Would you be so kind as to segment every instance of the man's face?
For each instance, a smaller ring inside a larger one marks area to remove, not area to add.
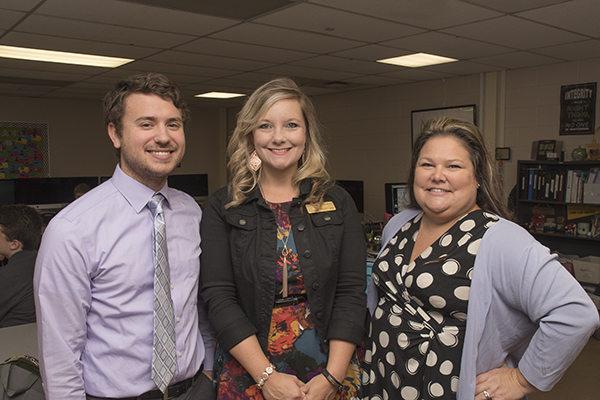
[[[120,162],[121,168],[126,174],[154,190],[159,190],[165,183],[168,176],[181,161],[185,151],[185,138],[181,111],[175,107],[171,101],[164,100],[158,95],[135,93],[128,96],[125,100],[125,110],[122,122],[123,129],[119,137],[112,122],[108,127],[109,135],[115,147],[120,149]]]
[[[5,258],[9,259],[13,252],[11,248],[13,241],[9,241],[5,234],[4,234],[2,226],[0,226],[0,255],[4,256]]]

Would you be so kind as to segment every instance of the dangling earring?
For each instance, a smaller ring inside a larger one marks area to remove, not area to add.
[[[260,158],[257,154],[256,150],[254,150],[251,154],[249,158],[249,163],[252,170],[256,172],[261,167],[262,161]]]

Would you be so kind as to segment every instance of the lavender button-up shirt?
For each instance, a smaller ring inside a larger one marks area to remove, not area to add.
[[[53,218],[45,231],[37,260],[34,281],[38,328],[39,354],[47,399],[85,399],[85,393],[100,397],[132,397],[157,388],[151,378],[153,330],[153,265],[152,244],[153,218],[147,203],[154,191],[129,177],[117,166],[112,178],[75,201]],[[205,369],[212,370],[214,343],[214,332],[198,299],[201,209],[191,197],[166,185],[159,191],[166,197],[165,214],[176,334],[177,367],[173,383],[194,376],[203,362]]]

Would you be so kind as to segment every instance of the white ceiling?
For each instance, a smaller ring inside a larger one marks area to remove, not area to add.
[[[152,71],[164,73],[176,82],[191,102],[209,105],[233,105],[240,100],[216,100],[192,99],[192,95],[210,91],[228,91],[248,93],[274,76],[291,76],[298,80],[308,93],[314,95],[527,67],[600,57],[600,0],[238,0],[0,0],[0,44],[129,58],[136,60],[117,69],[98,68],[0,58],[0,95],[43,98],[100,99],[118,79],[137,72]],[[459,59],[458,62],[416,69],[399,67],[374,62],[378,59],[414,53],[425,52]]]

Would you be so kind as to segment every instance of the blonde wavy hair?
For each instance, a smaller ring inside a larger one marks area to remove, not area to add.
[[[299,102],[306,124],[306,136],[305,149],[302,162],[292,179],[292,184],[295,189],[299,189],[300,182],[307,178],[313,178],[313,185],[310,193],[303,203],[315,204],[320,207],[326,192],[334,183],[325,168],[326,159],[320,127],[313,104],[292,79],[288,78],[278,78],[268,82],[255,90],[245,103],[238,115],[236,127],[227,148],[228,162],[227,166],[230,174],[230,181],[228,188],[231,201],[227,204],[226,208],[239,206],[245,201],[247,193],[255,188],[260,180],[261,170],[255,171],[250,167],[249,159],[251,154],[255,149],[253,137],[253,131],[258,126],[261,119],[271,106],[280,100],[289,99],[295,99]]]

